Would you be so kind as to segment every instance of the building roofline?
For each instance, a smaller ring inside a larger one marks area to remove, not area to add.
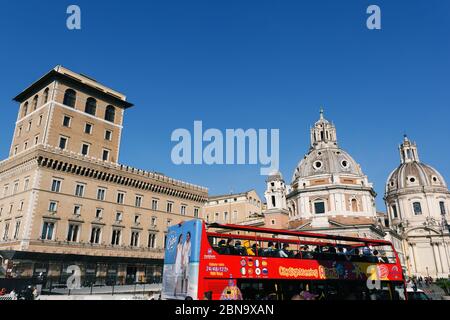
[[[89,77],[72,71],[62,66],[58,65],[28,87],[12,99],[17,102],[23,102],[27,96],[32,95],[36,90],[38,88],[55,78],[71,81],[95,91],[100,95],[104,95],[112,99],[119,106],[125,109],[132,107],[134,105],[127,101],[125,95],[106,86]]]
[[[212,196],[208,198],[208,201],[213,200],[221,199],[226,198],[230,198],[240,196],[247,195],[251,192],[254,191],[257,193],[255,189],[252,189],[247,191],[239,193],[234,193],[218,195]],[[259,195],[258,196],[259,198]]]

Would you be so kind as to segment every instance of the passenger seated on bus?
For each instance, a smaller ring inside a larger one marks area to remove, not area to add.
[[[243,244],[244,247],[246,252],[246,255],[253,256],[255,256],[255,252],[253,250],[250,246],[250,242],[249,240],[245,240]]]
[[[310,250],[309,246],[307,245],[301,247],[302,254],[302,258],[305,259],[312,259],[314,258],[313,254]]]
[[[268,241],[268,246],[265,250],[264,248],[263,255],[265,256],[272,257],[276,255],[277,250],[274,243],[271,240],[269,243]]]
[[[246,251],[245,248],[244,248],[239,240],[237,240],[235,244],[234,250],[235,252],[235,254],[242,255],[246,255]]]
[[[283,247],[281,251],[280,249],[279,255],[280,257],[285,258],[291,257],[293,254],[291,250],[289,250],[289,244],[285,243],[284,245],[283,243]]]
[[[226,241],[222,239],[222,240],[219,241],[218,246],[218,250],[217,250],[219,254],[227,254],[229,253],[228,249],[226,245]]]
[[[228,255],[229,254],[231,255],[236,254],[235,249],[235,245],[234,247],[233,242],[234,240],[230,238],[228,238],[227,241],[226,246],[228,251]]]
[[[383,256],[379,254],[379,251],[375,249],[374,251],[373,249],[373,255],[376,260],[376,262],[383,263],[389,263],[389,259],[387,258],[385,254]]]
[[[263,251],[260,247],[258,243],[257,242],[253,244],[252,247],[253,252],[259,256],[262,256],[263,255]]]

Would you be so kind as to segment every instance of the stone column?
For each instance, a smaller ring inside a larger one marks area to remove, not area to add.
[[[411,268],[412,273],[414,276],[417,272],[416,260],[415,255],[414,248],[414,244],[410,243],[408,243],[409,251],[409,264]]]
[[[443,270],[444,276],[450,274],[450,263],[449,258],[445,250],[445,244],[443,241],[442,245],[439,246],[440,250],[440,255],[443,266]]]
[[[437,243],[433,242],[430,243],[432,249],[434,260],[435,265],[436,269],[436,277],[438,277],[439,273],[441,273],[442,272],[440,263],[439,259],[439,255],[437,245]]]

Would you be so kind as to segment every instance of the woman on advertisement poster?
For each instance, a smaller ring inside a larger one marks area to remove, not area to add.
[[[181,233],[178,238],[178,240],[176,250],[176,256],[174,266],[174,270],[173,274],[174,276],[174,296],[178,295],[177,294],[178,281],[183,272],[183,242],[182,244],[183,239],[183,235]]]
[[[191,251],[191,232],[187,232],[185,241],[182,250],[182,278],[181,291],[186,294],[187,294],[188,289],[189,275],[189,266]]]

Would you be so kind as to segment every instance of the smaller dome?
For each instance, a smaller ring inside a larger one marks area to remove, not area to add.
[[[446,182],[440,173],[432,167],[420,162],[414,161],[401,164],[400,166],[391,173],[387,180],[386,191],[391,192],[396,191],[401,189],[423,187],[438,187],[447,188]]]

